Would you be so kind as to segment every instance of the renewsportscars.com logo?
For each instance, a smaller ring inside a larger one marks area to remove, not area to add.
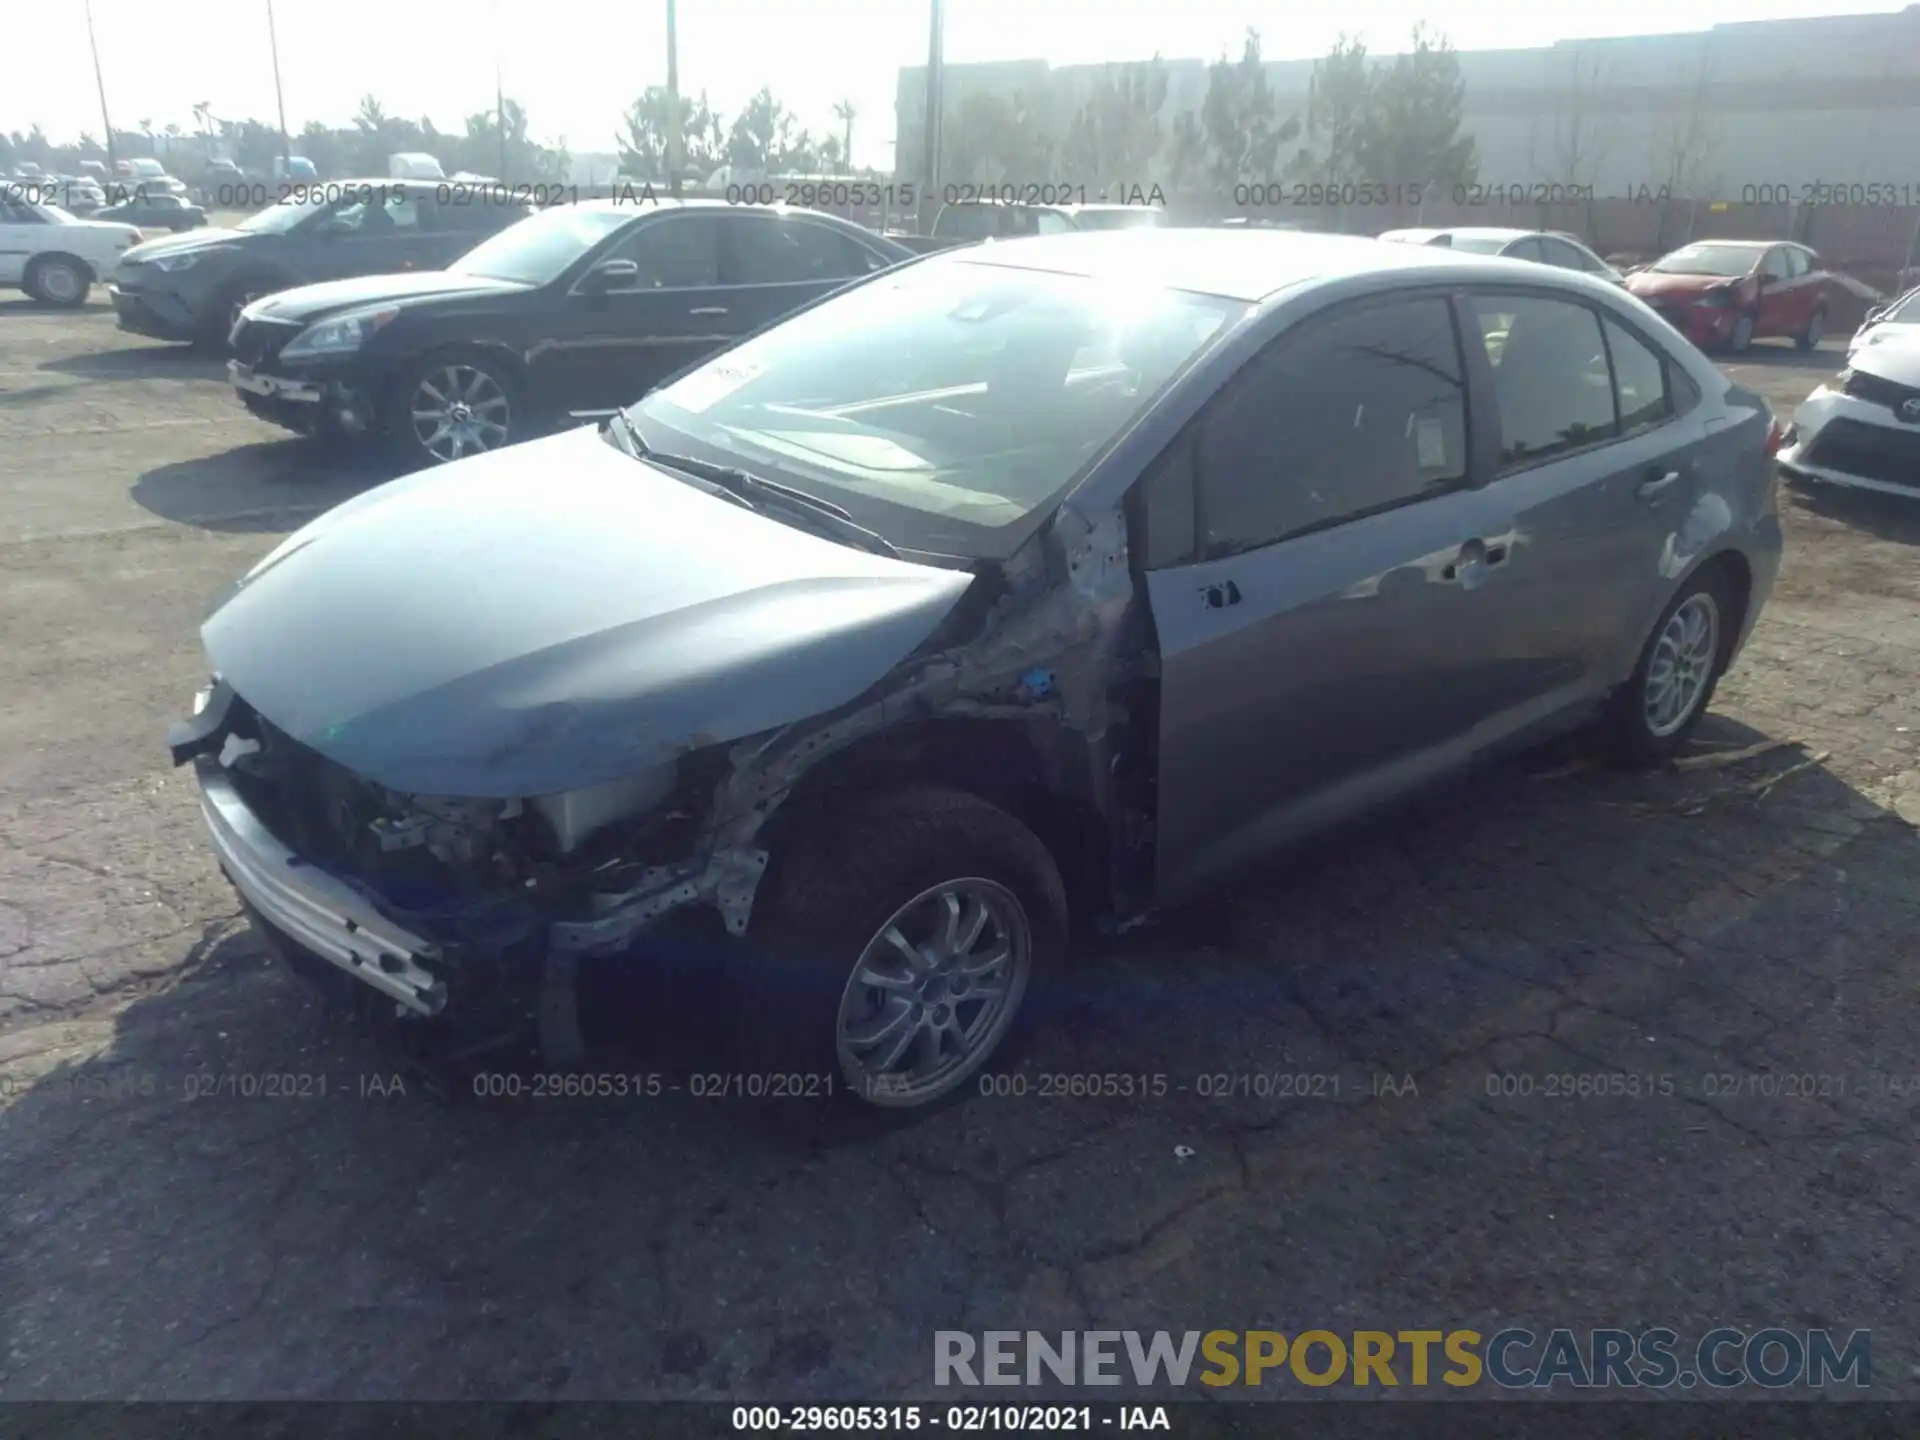
[[[1486,1337],[1474,1330],[1328,1331],[1231,1331],[935,1332],[936,1387],[1104,1386],[1257,1386],[1287,1379],[1308,1386],[1473,1387],[1489,1382],[1504,1389],[1695,1388],[1727,1389],[1745,1384],[1771,1389],[1871,1385],[1871,1331],[1854,1329],[1840,1342],[1828,1329],[1714,1329],[1688,1346],[1673,1328],[1552,1330],[1543,1339],[1530,1330],[1509,1327]]]

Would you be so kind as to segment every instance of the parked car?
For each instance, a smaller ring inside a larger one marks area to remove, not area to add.
[[[1027,204],[988,199],[959,201],[942,205],[927,236],[888,231],[886,237],[915,251],[922,252],[984,242],[1082,230],[1102,230],[1161,227],[1166,223],[1166,211],[1158,206],[1093,203],[1073,205]]]
[[[240,400],[256,415],[305,435],[384,438],[409,463],[439,463],[505,445],[582,414],[605,414],[636,399],[663,377],[849,281],[910,257],[910,253],[856,224],[816,212],[698,202],[646,206],[600,201],[549,208],[494,236],[440,273],[378,276],[293,289],[248,306],[234,331],[230,376]]]
[[[298,968],[470,1047],[543,1023],[548,1063],[583,1055],[575,995],[581,972],[718,948],[736,1069],[903,1113],[964,1093],[1063,966],[1070,923],[1130,915],[1198,892],[1245,860],[1505,749],[1596,720],[1621,756],[1654,761],[1682,744],[1759,615],[1780,561],[1768,408],[1609,284],[1591,277],[1365,238],[1203,229],[1047,237],[954,251],[878,272],[705,361],[607,422],[375,487],[296,532],[251,570],[202,631],[214,680],[169,739],[176,764],[193,763],[214,848],[262,933]]]
[[[77,217],[113,219],[117,217],[99,215],[107,203],[106,194],[100,185],[90,177],[83,174],[62,177],[58,183],[58,193],[53,202]]]
[[[1779,457],[1781,473],[1790,483],[1838,486],[1920,498],[1920,327],[1899,324],[1888,339],[1854,351],[1840,374],[1816,388],[1796,410]]]
[[[126,187],[136,188],[149,195],[164,193],[175,195],[183,199],[191,199],[188,189],[183,182],[169,173],[157,158],[140,157],[119,163],[119,169]],[[119,192],[123,187],[117,186],[110,198],[116,201],[129,197]]]
[[[1498,227],[1455,227],[1389,230],[1377,237],[1383,241],[1436,246],[1469,253],[1525,260],[1591,274],[1623,286],[1627,278],[1579,240],[1569,234]]]
[[[1814,251],[1800,244],[1759,241],[1703,240],[1681,247],[1628,277],[1627,288],[1700,347],[1742,353],[1756,338],[1791,337],[1802,350],[1814,350],[1825,333],[1830,277]]]
[[[527,213],[526,206],[485,199],[464,205],[438,203],[436,183],[382,179],[338,182],[295,193],[240,222],[235,228],[206,227],[141,245],[125,258],[110,290],[121,329],[158,338],[222,349],[241,310],[254,300],[277,291],[317,281],[402,271],[439,269]]]
[[[271,177],[275,182],[295,184],[314,181],[320,178],[312,160],[304,156],[293,155],[289,156],[274,156],[271,162]]]
[[[93,283],[115,276],[125,257],[140,243],[140,231],[125,224],[78,218],[60,208],[0,193],[0,286],[17,287],[42,304],[74,309],[84,304]]]
[[[132,225],[143,231],[166,231],[178,233],[205,226],[207,222],[206,212],[201,206],[190,203],[171,193],[135,196],[119,204],[103,207],[96,214],[96,218]]]
[[[388,173],[391,178],[397,178],[440,181],[448,179],[437,157],[425,152],[404,152],[390,155]]]
[[[1897,338],[1920,337],[1920,285],[1891,300],[1869,309],[1848,344],[1849,361],[1861,349]]]

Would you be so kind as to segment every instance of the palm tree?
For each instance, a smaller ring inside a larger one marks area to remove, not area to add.
[[[149,140],[150,155],[157,157],[157,145],[151,119],[142,119],[137,122],[137,127]]]
[[[853,122],[859,112],[851,98],[844,98],[834,106],[834,114],[843,124],[843,131],[841,139],[841,158],[847,170],[851,172],[851,139]]]

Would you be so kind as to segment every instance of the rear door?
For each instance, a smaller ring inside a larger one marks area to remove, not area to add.
[[[548,335],[530,348],[529,361],[542,405],[565,414],[599,414],[633,403],[659,382],[732,338],[736,331],[730,292],[721,282],[719,209],[694,208],[650,214],[628,229],[597,256],[596,263],[625,259],[638,267],[634,279],[616,290],[597,290],[583,279],[562,297]]]
[[[726,316],[716,318],[731,337],[747,334],[860,277],[886,267],[884,257],[831,224],[802,215],[782,215],[741,209],[721,216],[721,280],[729,292]]]
[[[1472,486],[1466,376],[1457,312],[1444,293],[1424,292],[1332,308],[1290,329],[1240,371],[1143,483],[1142,502],[1150,516],[1188,515],[1184,528],[1150,520],[1145,579],[1161,655],[1157,888],[1174,896],[1267,847],[1456,763],[1502,725],[1495,644],[1512,526],[1499,501]]]
[[[1486,490],[1513,522],[1500,641],[1503,685],[1512,703],[1544,715],[1589,701],[1624,679],[1641,642],[1649,599],[1662,595],[1677,535],[1709,480],[1703,468],[1702,440],[1686,417],[1699,395],[1681,393],[1689,382],[1646,335],[1568,293],[1473,286],[1469,303],[1484,345],[1476,361],[1490,381],[1498,452],[1497,473]]]

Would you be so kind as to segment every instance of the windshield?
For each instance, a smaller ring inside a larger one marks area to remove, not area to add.
[[[1073,212],[1074,223],[1080,230],[1111,230],[1157,226],[1162,223],[1162,211],[1142,207],[1105,210],[1085,210]]]
[[[1920,288],[1911,290],[1888,305],[1879,318],[1879,322],[1893,322],[1907,324],[1920,323]]]
[[[1723,245],[1702,244],[1686,246],[1657,261],[1650,269],[1657,273],[1734,278],[1744,276],[1752,271],[1760,252],[1753,248]]]
[[[772,478],[847,509],[855,521],[907,549],[965,556],[1001,556],[1011,549],[1008,532],[1057,494],[1141,414],[1173,378],[1246,307],[1231,300],[1159,289],[1136,280],[1109,281],[951,260],[915,263],[857,286],[710,360],[642,400],[629,412],[650,449],[697,454]]]
[[[314,215],[328,208],[329,198],[324,190],[316,189],[312,191],[299,191],[239,222],[236,228],[244,232],[276,234],[284,233]]]
[[[513,224],[478,246],[447,268],[452,272],[537,285],[550,284],[597,244],[635,219],[634,208],[585,208],[569,205],[546,210]]]

